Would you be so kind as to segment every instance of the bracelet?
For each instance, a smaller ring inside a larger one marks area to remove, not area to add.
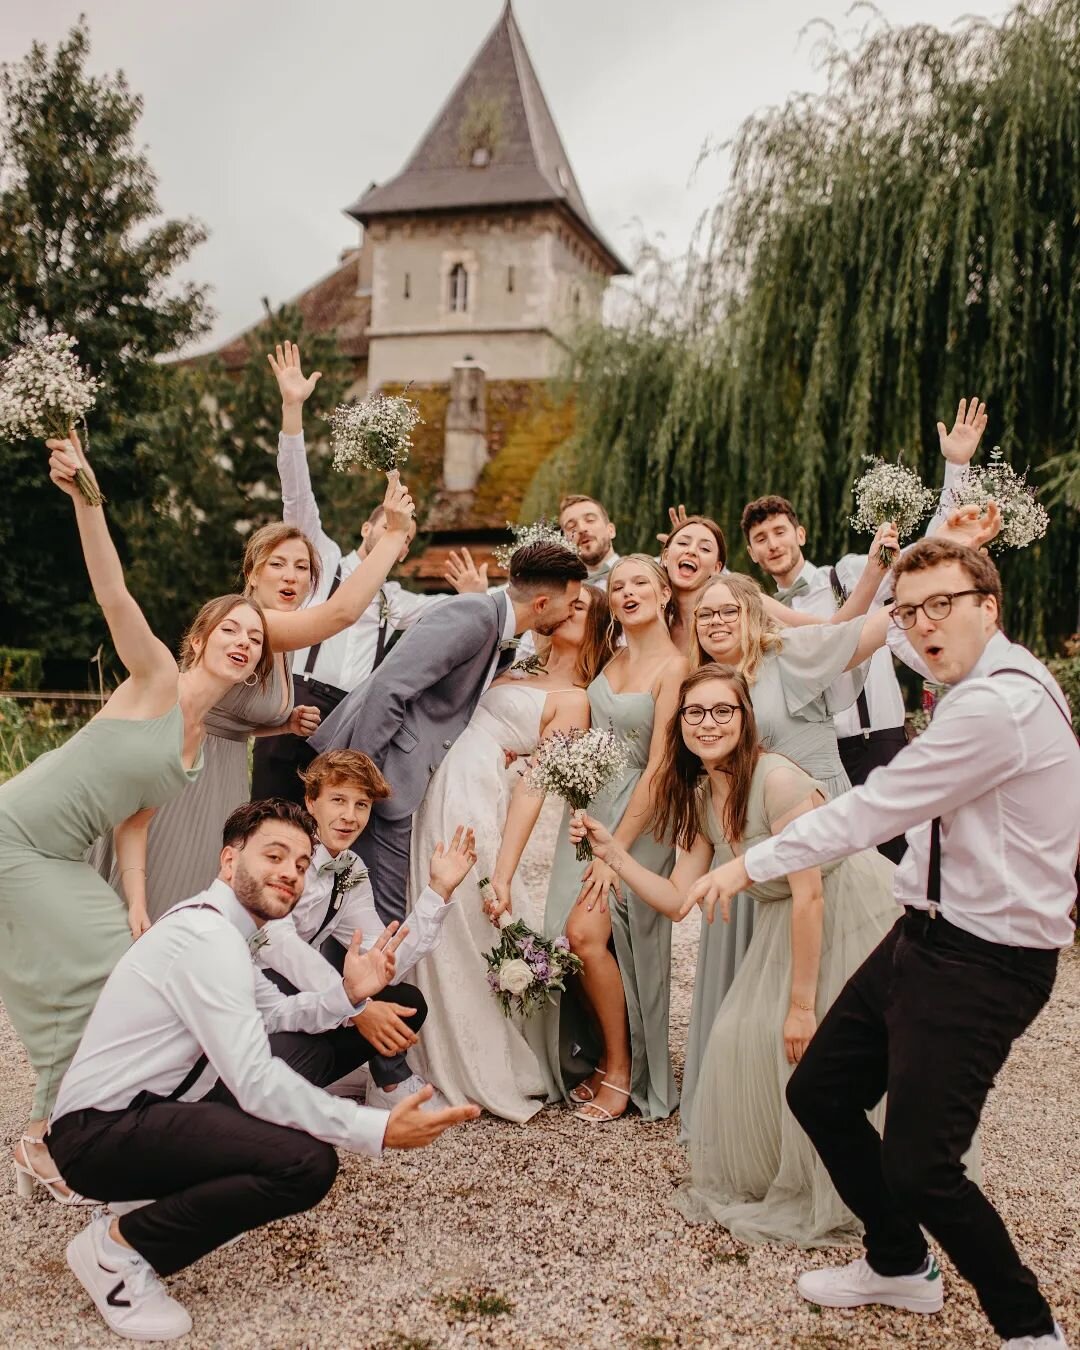
[[[807,1004],[799,1002],[793,996],[790,1000],[791,1006],[797,1009],[813,1013],[816,1011],[814,1004]]]
[[[140,872],[144,875],[146,875],[146,869],[139,867],[129,867],[121,871],[120,875],[123,876],[130,872]]]

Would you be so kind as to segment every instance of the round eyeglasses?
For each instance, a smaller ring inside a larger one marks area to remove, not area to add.
[[[709,608],[698,609],[695,614],[695,623],[702,624],[711,622],[715,617],[727,622],[732,622],[737,619],[741,610],[740,606],[736,604],[722,605],[715,609]]]
[[[679,709],[680,714],[684,721],[691,725],[698,725],[702,723],[707,713],[716,725],[724,725],[730,722],[736,712],[740,710],[740,706],[722,703],[708,707],[697,705],[685,705]]]
[[[919,604],[894,605],[891,616],[892,622],[902,630],[909,630],[915,625],[920,609],[930,621],[939,622],[947,618],[951,612],[954,600],[967,595],[984,596],[987,592],[977,589],[969,589],[956,592],[931,595]]]

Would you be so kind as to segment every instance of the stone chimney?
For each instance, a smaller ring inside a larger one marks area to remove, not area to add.
[[[443,487],[449,491],[469,491],[475,488],[481,472],[489,457],[486,434],[486,370],[478,363],[467,359],[452,366],[450,386],[450,399],[445,420]]]

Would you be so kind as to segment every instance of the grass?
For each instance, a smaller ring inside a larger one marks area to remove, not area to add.
[[[456,1318],[498,1317],[513,1312],[514,1306],[512,1301],[487,1288],[478,1288],[456,1294],[440,1296],[436,1301]]]
[[[10,779],[23,770],[39,756],[62,745],[82,723],[83,718],[75,716],[57,716],[52,705],[44,702],[36,702],[28,706],[22,701],[0,695],[0,782]]]

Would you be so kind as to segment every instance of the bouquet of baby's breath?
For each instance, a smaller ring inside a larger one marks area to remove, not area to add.
[[[991,450],[989,462],[976,467],[969,466],[949,494],[948,505],[952,509],[973,505],[984,507],[992,500],[999,507],[1002,517],[1002,532],[988,545],[991,550],[1025,547],[1044,536],[1050,523],[1047,509],[1037,499],[1037,490],[1026,482],[1026,471],[1018,476],[1005,459],[999,446]]]
[[[613,731],[594,728],[553,732],[542,741],[532,756],[524,777],[531,792],[555,795],[569,803],[572,809],[585,809],[629,764],[628,748],[624,740]],[[585,838],[577,845],[576,856],[579,861],[587,861],[593,857],[589,839]]]
[[[413,401],[403,396],[374,393],[359,402],[339,405],[329,417],[334,468],[342,472],[355,464],[386,473],[399,469],[407,460],[412,444],[411,433],[422,420],[418,407]]]
[[[0,365],[0,438],[10,440],[64,438],[94,404],[98,390],[98,382],[82,368],[75,354],[76,340],[61,330],[31,339],[14,349]],[[85,499],[92,505],[98,505],[105,499],[88,473],[80,466],[75,480]]]
[[[484,956],[488,966],[487,981],[505,1016],[509,1017],[516,1013],[526,1018],[553,1001],[555,991],[565,991],[565,978],[582,970],[582,960],[572,952],[565,936],[548,939],[530,929],[524,922],[504,913],[500,920],[501,933],[497,945]],[[484,877],[480,882],[481,895],[491,894],[490,882]]]
[[[851,525],[857,530],[874,533],[886,522],[893,522],[901,541],[910,536],[935,504],[935,494],[923,484],[918,475],[898,462],[892,465],[878,456],[863,456],[873,466],[854,484],[853,491],[857,507],[856,514],[850,518]],[[893,561],[890,550],[881,548],[881,562],[887,566]]]
[[[507,526],[513,537],[513,543],[506,545],[500,545],[493,550],[494,556],[501,567],[508,569],[513,555],[517,550],[539,543],[549,543],[556,544],[576,554],[576,549],[563,533],[557,522],[543,517],[529,524],[514,524],[507,521]]]

